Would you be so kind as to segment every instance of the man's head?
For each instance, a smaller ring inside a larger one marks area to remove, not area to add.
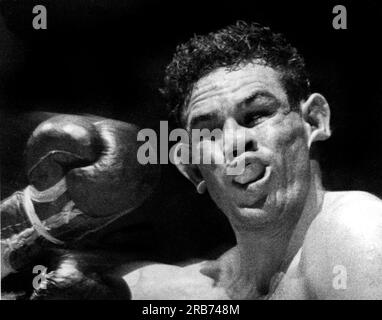
[[[329,108],[324,97],[318,94],[311,94],[303,60],[296,50],[280,35],[272,33],[269,29],[256,24],[239,23],[203,37],[196,36],[185,44],[178,47],[175,55],[167,70],[164,93],[177,123],[189,130],[206,128],[210,130],[221,129],[223,133],[221,137],[211,139],[205,138],[192,148],[198,152],[211,154],[213,164],[187,165],[180,164],[177,168],[202,191],[201,184],[205,184],[212,198],[228,217],[236,228],[263,227],[270,225],[284,224],[286,219],[293,220],[300,214],[308,192],[311,180],[310,157],[311,143],[318,140],[324,140],[330,136],[329,121]],[[229,176],[226,171],[232,163],[245,162],[245,171],[237,176]],[[234,138],[229,138],[228,132],[235,132]],[[244,146],[243,150],[237,148],[238,144]]]

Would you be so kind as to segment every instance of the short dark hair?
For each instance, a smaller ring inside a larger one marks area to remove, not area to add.
[[[299,102],[307,97],[310,91],[310,86],[303,58],[297,51],[281,34],[272,32],[269,28],[256,23],[247,23],[239,20],[235,25],[231,25],[218,31],[202,36],[196,35],[185,43],[178,46],[172,60],[165,70],[164,86],[161,90],[170,113],[170,118],[178,125],[184,126],[183,111],[189,100],[193,86],[199,79],[220,67],[233,68],[242,63],[249,63],[258,59],[265,65],[281,72],[281,80],[286,90],[290,106],[297,106]]]

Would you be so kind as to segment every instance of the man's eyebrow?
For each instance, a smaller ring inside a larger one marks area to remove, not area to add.
[[[259,90],[252,93],[246,97],[242,99],[243,100],[237,104],[240,106],[245,106],[249,104],[259,98],[268,98],[271,100],[277,100],[277,99],[273,94],[268,91],[264,90]],[[203,113],[197,114],[194,116],[191,115],[191,118],[189,126],[191,128],[195,126],[199,123],[202,122],[206,122],[215,120],[219,117],[219,113],[218,111],[214,111],[214,112]]]
[[[190,126],[191,128],[195,126],[199,123],[202,122],[206,122],[210,121],[215,120],[218,118],[218,112],[211,112],[207,113],[201,113],[192,117],[190,122]]]
[[[242,101],[238,104],[241,105],[247,105],[259,98],[268,98],[272,100],[277,100],[277,99],[273,94],[268,91],[257,91],[242,99]]]

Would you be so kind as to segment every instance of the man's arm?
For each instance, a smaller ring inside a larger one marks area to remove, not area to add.
[[[312,298],[323,299],[382,299],[382,202],[378,198],[363,192],[350,192],[326,212],[317,217],[308,231],[302,252],[301,265],[305,280],[307,289]]]
[[[148,299],[169,300],[197,300],[204,299],[208,300],[225,299],[229,298],[224,293],[224,289],[215,287],[212,279],[203,275],[199,272],[201,264],[200,262],[186,265],[182,267],[174,265],[169,265],[156,263],[146,264],[124,275],[123,278],[129,287],[132,295],[132,300],[144,300]]]

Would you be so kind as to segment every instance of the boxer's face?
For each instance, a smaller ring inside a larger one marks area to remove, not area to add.
[[[237,228],[247,229],[254,226],[259,228],[269,225],[285,224],[286,221],[294,221],[304,205],[310,183],[310,167],[308,142],[309,131],[300,111],[292,111],[288,101],[287,94],[280,80],[280,73],[271,68],[257,64],[248,64],[230,72],[224,68],[217,69],[197,82],[194,87],[186,113],[187,125],[188,129],[222,129],[223,135],[216,140],[205,139],[193,146],[197,152],[209,153],[212,159],[221,164],[201,164],[196,167],[207,184],[208,191],[215,202],[228,217],[233,225]],[[235,150],[232,139],[225,138],[224,132],[237,132],[236,139],[237,144],[245,146],[245,150],[238,150],[233,159],[228,156],[227,150]],[[227,175],[227,170],[232,163],[246,158],[244,172],[239,175]]]

